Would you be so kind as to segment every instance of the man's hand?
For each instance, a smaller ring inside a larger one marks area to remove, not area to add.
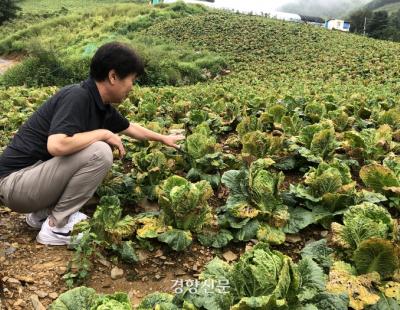
[[[164,143],[165,145],[179,149],[179,145],[175,144],[179,141],[185,139],[185,136],[181,134],[163,135],[150,130],[143,127],[137,124],[130,124],[130,126],[125,130],[121,132],[121,133],[138,140],[145,140],[156,141]]]
[[[181,148],[180,147],[180,146],[176,144],[178,141],[186,139],[185,138],[185,136],[180,134],[172,134],[170,135],[164,135],[161,142],[168,146],[173,147],[177,149]]]
[[[122,141],[120,137],[117,134],[111,133],[110,137],[104,141],[113,147],[115,147],[118,149],[119,153],[119,158],[121,159],[125,156],[126,152],[122,143]]]

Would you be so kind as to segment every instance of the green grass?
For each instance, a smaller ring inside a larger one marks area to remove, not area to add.
[[[155,9],[149,5],[125,4],[106,5],[83,12],[72,12],[44,19],[34,24],[28,24],[19,31],[15,31],[0,41],[0,54],[15,53],[21,53],[32,56],[22,64],[7,72],[1,79],[0,84],[11,86],[23,85],[34,86],[64,85],[79,81],[86,78],[90,59],[97,48],[103,43],[116,40],[131,43],[145,59],[147,75],[138,82],[142,85],[185,85],[207,80],[216,76],[227,64],[223,56],[205,51],[196,51],[186,44],[174,45],[161,38],[150,37],[141,35],[142,31],[156,23],[191,15],[204,13],[206,9],[194,6],[189,7],[178,4],[164,9]],[[18,21],[13,24],[9,24],[8,27],[19,26]]]
[[[80,0],[82,1],[74,0],[65,0],[61,1],[55,0],[37,0],[39,1],[31,0],[24,0],[19,4],[23,11],[23,13],[37,13],[50,12],[57,11],[64,7],[70,10],[75,11],[89,9],[95,7],[100,7],[106,4],[112,4],[132,2],[133,1],[127,0],[119,0],[115,1],[111,0]]]

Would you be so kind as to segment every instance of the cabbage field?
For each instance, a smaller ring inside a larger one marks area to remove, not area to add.
[[[123,138],[127,154],[123,160],[115,160],[111,171],[97,191],[98,202],[90,219],[77,225],[75,231],[83,233],[82,241],[75,247],[66,270],[60,276],[69,290],[47,303],[50,309],[185,309],[226,310],[230,309],[373,310],[400,309],[400,44],[255,16],[237,14],[177,3],[152,7],[146,4],[103,4],[87,10],[56,10],[51,14],[31,14],[6,25],[0,31],[0,55],[20,55],[21,62],[0,76],[0,149],[4,148],[18,128],[39,105],[62,86],[86,78],[88,63],[96,48],[106,41],[117,40],[129,43],[145,58],[147,73],[118,108],[128,119],[160,133],[184,133],[186,137],[178,151],[154,142],[144,142]],[[213,257],[189,279],[176,279],[157,292],[148,292],[135,304],[126,292],[101,292],[89,287],[93,270],[105,259],[127,271],[136,269],[143,262],[138,252],[163,253],[176,257],[188,255],[198,247],[212,249]],[[7,308],[16,297],[8,297]]]

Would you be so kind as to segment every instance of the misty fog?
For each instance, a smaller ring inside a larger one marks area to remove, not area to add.
[[[291,13],[295,13],[305,15],[310,15],[328,18],[333,18],[346,17],[352,11],[361,8],[372,0],[293,0],[291,1],[286,1],[279,6],[277,10]]]

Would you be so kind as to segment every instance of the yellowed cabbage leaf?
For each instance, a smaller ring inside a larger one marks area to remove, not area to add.
[[[156,218],[152,218],[146,217],[137,220],[137,224],[139,224],[143,225],[142,227],[138,228],[136,232],[138,237],[143,238],[156,238],[159,234],[164,232],[165,230],[165,226],[161,224],[159,220]]]
[[[347,293],[350,299],[350,307],[356,310],[362,310],[367,306],[376,304],[380,298],[373,290],[373,283],[377,283],[380,281],[380,277],[378,273],[372,273],[359,276],[353,275],[351,272],[351,266],[342,262],[336,262],[331,269],[329,276],[329,281],[327,284],[327,291],[334,294]]]
[[[384,293],[386,297],[393,298],[398,302],[400,302],[400,283],[398,282],[390,281],[379,287],[380,290]]]
[[[335,245],[337,246],[345,249],[350,248],[349,244],[344,241],[341,237],[341,234],[343,230],[344,226],[338,223],[334,222],[331,224],[332,236],[331,242]]]

